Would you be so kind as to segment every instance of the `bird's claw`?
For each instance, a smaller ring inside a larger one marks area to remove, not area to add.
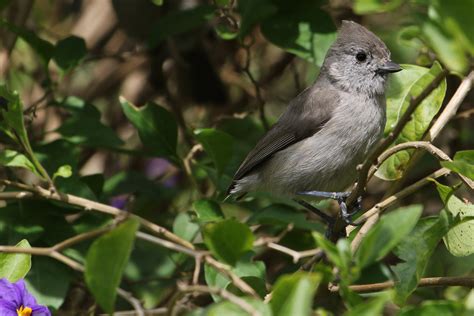
[[[341,217],[347,225],[358,226],[358,224],[355,224],[352,220],[352,216],[358,213],[362,209],[361,202],[363,197],[358,197],[356,202],[352,211],[349,211],[346,202],[347,198],[350,196],[351,192],[336,192],[314,191],[306,191],[304,192],[298,192],[299,195],[303,195],[316,197],[323,198],[328,198],[333,199],[337,201],[340,207]],[[330,226],[332,226],[330,222],[326,220]]]

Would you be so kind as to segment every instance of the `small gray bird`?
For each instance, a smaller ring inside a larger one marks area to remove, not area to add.
[[[322,191],[319,197],[329,197],[335,195],[324,192],[339,192],[347,189],[357,178],[356,166],[363,162],[372,146],[381,138],[386,120],[386,105],[384,92],[388,73],[400,71],[401,67],[390,60],[390,52],[384,43],[375,35],[362,26],[352,21],[343,21],[337,39],[327,53],[319,75],[314,84],[306,89],[293,99],[278,121],[263,137],[245,159],[235,174],[233,181],[228,191],[229,195],[241,196],[250,191],[266,191],[292,197],[308,191]],[[348,196],[344,191],[338,198]]]

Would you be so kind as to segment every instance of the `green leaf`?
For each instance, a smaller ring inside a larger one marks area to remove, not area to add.
[[[32,47],[41,58],[45,66],[47,65],[52,56],[54,50],[54,46],[49,42],[40,38],[35,32],[17,26],[5,20],[0,20],[0,27],[5,27],[10,31],[16,34],[20,37]]]
[[[294,228],[313,231],[318,231],[323,232],[325,228],[319,222],[308,221],[306,212],[301,212],[287,205],[283,204],[273,204],[258,211],[253,213],[247,221],[250,224],[259,224],[275,226],[281,226],[286,227],[291,223],[294,227]]]
[[[436,182],[435,182],[440,196],[445,206],[445,209],[454,217],[458,217],[462,222],[451,228],[444,238],[443,240],[449,252],[455,256],[462,257],[467,256],[474,253],[474,219],[466,219],[474,217],[474,205],[465,203],[454,195],[454,190],[449,187]]]
[[[241,21],[238,35],[242,39],[251,32],[254,26],[273,14],[277,12],[277,8],[272,2],[272,0],[262,0],[258,1],[250,0],[239,0],[238,3],[238,10],[241,16]]]
[[[384,134],[388,134],[396,125],[408,106],[411,98],[418,96],[433,80],[442,70],[440,64],[436,62],[430,69],[412,65],[403,65],[403,71],[392,75],[387,92],[387,121]],[[397,138],[394,143],[395,144],[422,139],[429,127],[433,118],[438,112],[442,104],[446,90],[446,80],[443,80],[439,86],[426,98],[419,105],[413,114],[411,119],[405,126],[401,133]],[[413,150],[406,150],[397,153],[388,158],[380,167],[376,172],[376,176],[385,180],[395,180],[400,178],[405,171],[409,161],[414,152]]]
[[[138,108],[121,97],[120,99],[121,105],[125,115],[138,131],[141,140],[144,145],[150,152],[152,154],[156,156],[167,158],[176,163],[179,161],[176,151],[177,143],[177,124],[172,114],[162,107],[152,103],[147,103],[143,108]]]
[[[71,284],[77,280],[77,275],[70,268],[54,259],[48,257],[34,256],[32,259],[32,263],[33,267],[27,275],[25,280],[28,290],[36,299],[39,304],[45,305],[58,309],[63,303],[67,294]]]
[[[395,303],[402,304],[416,288],[419,281],[424,274],[428,262],[433,252],[441,239],[449,229],[450,222],[449,218],[445,212],[441,212],[438,217],[430,217],[421,219],[411,233],[405,237],[403,241],[398,245],[394,252],[403,262],[398,264],[392,268],[397,278]],[[395,223],[402,229],[403,223]]]
[[[0,107],[0,131],[2,131],[9,137],[21,146],[28,158],[35,167],[38,172],[45,180],[49,177],[46,172],[35,156],[31,147],[23,120],[23,105],[19,97],[18,92],[14,91],[13,92],[9,91],[7,87],[3,85],[0,85],[0,100],[2,104]]]
[[[356,305],[348,310],[343,316],[376,316],[383,315],[383,310],[386,303],[390,301],[393,293],[389,291],[379,293],[379,294],[375,297]]]
[[[53,58],[56,63],[62,70],[67,71],[77,66],[87,53],[86,43],[82,38],[75,36],[70,36],[66,38],[59,41],[56,45],[54,51]]]
[[[381,0],[355,0],[353,8],[355,13],[361,15],[375,13],[380,13],[394,10],[404,2],[404,0],[391,0],[387,1]]]
[[[291,275],[284,275],[279,277],[273,289],[270,303],[274,316],[299,315],[310,315],[312,309],[313,297],[317,289],[323,278],[321,274],[315,273],[298,272]]]
[[[199,231],[199,227],[196,223],[192,222],[191,218],[188,214],[183,212],[184,213],[179,213],[176,217],[173,224],[173,232],[180,237],[188,241],[192,241]]]
[[[12,283],[16,282],[20,279],[24,278],[31,268],[31,254],[9,253],[0,253],[0,279],[5,278]],[[15,245],[15,247],[22,248],[31,248],[29,243],[25,238]]]
[[[69,97],[59,106],[71,109],[72,114],[57,130],[66,140],[72,143],[91,147],[114,148],[119,148],[124,142],[119,138],[111,127],[107,126],[101,122],[101,113],[95,106],[77,98],[73,97]]]
[[[320,8],[324,5],[324,1],[307,0],[303,0],[295,2],[283,1],[274,1],[273,2],[277,7],[277,12],[264,20],[261,24],[261,30],[263,34],[269,41],[283,49],[319,66],[323,63],[326,53],[331,45],[337,37],[336,29],[329,15]]]
[[[446,161],[441,162],[441,165],[455,172],[464,175],[474,181],[474,150],[466,150],[464,151],[459,151],[456,153],[452,162]]]
[[[24,155],[19,153],[16,151],[8,149],[1,151],[0,154],[0,165],[2,165],[8,167],[18,167],[27,169],[38,175],[40,175],[39,174],[36,169],[32,162]]]
[[[209,128],[204,129],[200,129],[193,131],[198,141],[203,145],[204,149],[209,155],[211,157],[219,175],[222,174],[232,157],[233,151],[233,138],[226,133],[215,129]]]
[[[113,313],[116,297],[116,292],[121,280],[126,265],[129,259],[135,237],[135,234],[139,226],[138,220],[134,219],[130,219],[121,224],[114,230],[109,232],[95,240],[89,249],[86,257],[85,278],[87,285],[99,305],[108,313]]]
[[[463,308],[461,302],[445,301],[440,300],[438,301],[425,301],[419,306],[414,307],[412,306],[405,308],[397,315],[400,316],[431,316],[435,315],[450,316],[456,316],[463,315]]]
[[[412,231],[421,215],[422,211],[422,205],[412,205],[414,206],[402,207],[381,217],[380,221],[371,229],[363,239],[359,248],[356,254],[356,259],[360,267],[362,268],[366,267],[383,258],[406,236]]]
[[[455,72],[462,74],[466,72],[469,68],[469,56],[474,55],[474,38],[472,24],[472,8],[474,5],[474,0],[466,0],[464,1],[433,1],[429,3],[428,14],[423,16],[418,23],[421,27],[423,40],[428,44],[447,68]]]
[[[149,44],[151,47],[155,47],[169,37],[177,35],[194,29],[203,24],[214,16],[215,7],[210,5],[201,5],[191,9],[181,10],[172,12],[163,17],[159,18],[153,27]]]
[[[218,221],[224,219],[224,215],[222,212],[220,205],[216,202],[212,200],[206,199],[202,199],[194,202],[192,207],[197,215],[197,220],[201,223],[213,222]]]
[[[253,249],[254,236],[248,226],[233,219],[229,219],[220,222],[207,224],[203,229],[203,236],[204,242],[211,252],[218,258],[232,265],[233,265],[247,252]]]
[[[266,293],[266,289],[260,289],[261,284],[265,285],[266,271],[264,262],[260,261],[252,261],[247,257],[239,261],[230,269],[233,273],[248,283],[257,293],[263,297]],[[232,282],[226,276],[209,265],[205,265],[204,268],[206,282],[209,286],[214,287],[228,289],[232,291],[229,287],[232,287]],[[214,301],[221,301],[220,296],[212,295]],[[237,290],[232,292],[238,292]],[[242,293],[236,293],[239,295]]]
[[[53,176],[53,180],[57,177],[68,178],[72,176],[72,167],[69,165],[64,165],[60,167],[59,167],[57,171],[55,172]]]
[[[319,247],[323,250],[325,254],[332,263],[336,266],[343,271],[348,271],[350,263],[350,259],[343,253],[341,253],[340,249],[333,243],[320,233],[316,232],[313,232],[313,235]]]
[[[230,316],[246,316],[250,315],[242,307],[228,301],[223,301],[225,302],[216,303],[210,306],[203,315],[210,316],[223,316],[221,315]],[[259,300],[252,298],[244,298],[242,299],[252,306],[256,311],[260,313],[261,316],[273,316],[271,311],[270,306]]]

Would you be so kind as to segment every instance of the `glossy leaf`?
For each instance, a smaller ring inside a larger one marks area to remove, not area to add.
[[[438,301],[428,301],[422,302],[420,306],[412,306],[402,309],[398,315],[399,316],[430,316],[434,315],[453,316],[463,315],[463,307],[460,302],[446,301],[440,300]]]
[[[273,288],[270,304],[274,315],[276,316],[297,315],[310,315],[312,309],[313,297],[317,289],[323,278],[321,274],[315,273],[298,272],[291,275],[284,275],[279,278]]]
[[[474,55],[474,37],[472,29],[472,8],[474,5],[474,0],[467,0],[463,1],[436,1],[430,2],[428,9],[428,14],[422,18],[419,24],[421,24],[422,36],[424,40],[432,49],[440,60],[452,71],[463,74],[469,69],[469,56]]]
[[[172,36],[193,30],[212,18],[214,14],[215,7],[210,5],[201,5],[190,9],[182,10],[169,13],[165,16],[160,18],[153,27],[150,42],[150,47],[155,47],[168,37]]]
[[[269,206],[255,212],[251,215],[247,222],[250,224],[259,224],[275,226],[280,226],[287,227],[290,223],[294,228],[306,230],[323,232],[325,228],[324,226],[317,222],[309,221],[307,218],[307,213],[299,211],[287,205],[281,204],[273,204]]]
[[[150,102],[142,108],[138,108],[123,98],[120,98],[122,109],[127,118],[136,128],[142,142],[146,148],[152,155],[160,157],[167,158],[176,163],[179,159],[176,153],[177,141],[177,124],[172,114],[162,107]]]
[[[212,305],[206,310],[205,315],[208,316],[223,316],[221,315],[230,316],[246,316],[250,315],[242,307],[228,301],[217,303]],[[269,305],[262,302],[253,298],[242,298],[250,305],[262,316],[273,316]]]
[[[24,168],[38,175],[39,175],[35,167],[31,161],[24,155],[19,153],[16,151],[8,149],[1,151],[0,154],[0,165],[2,165],[8,167],[17,167]]]
[[[173,232],[180,237],[188,241],[192,241],[195,237],[199,231],[199,225],[193,222],[192,221],[191,217],[186,213],[179,213],[176,217],[173,223]]]
[[[261,30],[264,35],[269,41],[283,49],[315,64],[321,66],[327,51],[336,38],[336,29],[329,15],[320,8],[324,5],[324,1],[308,0],[296,1],[298,2],[278,1],[272,1],[277,8],[277,12],[264,20],[261,24]]]
[[[439,63],[435,63],[431,69],[421,67],[413,65],[402,65],[403,71],[392,74],[387,92],[387,121],[385,129],[385,134],[387,134],[393,129],[408,106],[411,98],[420,94],[442,70]],[[441,84],[426,98],[422,101],[413,114],[411,120],[407,123],[399,136],[395,141],[395,144],[423,139],[422,138],[429,127],[433,118],[438,112],[442,104],[446,90],[446,82],[444,79]],[[413,150],[404,150],[393,155],[384,162],[376,172],[376,176],[385,180],[395,180],[400,178],[404,173],[410,159],[413,154]]]
[[[54,179],[57,177],[68,178],[72,176],[72,167],[69,165],[64,165],[60,167],[59,167],[57,171],[54,173],[53,178]]]
[[[248,0],[239,0],[238,3],[238,10],[241,16],[241,20],[238,37],[243,38],[250,33],[255,25],[261,22],[266,18],[272,15],[277,12],[277,8],[272,0],[262,0],[258,1]]]
[[[226,133],[216,129],[208,128],[206,129],[200,129],[193,131],[198,141],[203,145],[204,149],[209,155],[211,157],[215,167],[216,167],[218,174],[222,174],[232,157],[233,151],[233,138]]]
[[[31,268],[31,254],[11,253],[0,253],[0,279],[4,278],[8,279],[12,283],[24,278]],[[15,245],[15,247],[22,248],[31,248],[29,243],[25,238]]]
[[[362,268],[366,267],[383,258],[405,237],[412,231],[421,215],[422,211],[422,206],[418,205],[412,205],[414,206],[403,207],[389,213],[381,217],[380,221],[369,231],[363,239],[356,254],[356,259],[360,267]]]
[[[205,226],[203,230],[203,238],[206,245],[215,256],[229,264],[234,265],[246,252],[251,251],[253,247],[254,237],[248,226],[233,219],[229,219],[215,223],[210,223]]]
[[[376,296],[365,301],[349,309],[343,316],[376,316],[383,315],[384,306],[390,301],[393,293],[391,292],[381,292]]]
[[[10,31],[16,34],[20,37],[32,47],[41,58],[45,67],[53,55],[54,45],[47,41],[41,38],[34,32],[21,27],[15,25],[5,20],[0,20],[0,26],[6,28]]]
[[[421,219],[409,235],[407,235],[394,251],[397,256],[404,262],[398,264],[392,268],[398,281],[396,284],[396,293],[395,302],[402,305],[408,297],[416,288],[419,281],[424,274],[426,267],[431,256],[436,247],[448,230],[450,225],[450,219],[445,212],[441,212],[438,217],[430,217]],[[402,229],[402,223],[396,223]]]
[[[121,280],[126,265],[129,259],[136,233],[139,225],[138,220],[130,219],[121,224],[115,229],[107,233],[95,240],[89,249],[86,259],[85,274],[85,279],[88,287],[98,303],[106,312],[113,313],[116,297],[116,292]]]
[[[37,302],[58,309],[63,304],[65,295],[69,288],[71,283],[77,280],[77,274],[64,264],[52,258],[40,256],[33,256],[32,268],[26,277],[25,282],[30,293],[36,298]],[[35,316],[33,312],[31,316]]]
[[[395,9],[402,4],[405,0],[391,0],[387,1],[377,0],[355,0],[353,8],[355,13],[361,15],[373,13],[380,13],[390,11]]]
[[[209,222],[218,221],[224,219],[224,215],[222,212],[220,205],[216,202],[212,200],[204,199],[194,201],[193,205],[193,209],[197,215],[197,220],[201,223],[205,223]]]
[[[474,217],[474,204],[467,204],[454,195],[454,189],[436,182],[438,192],[445,206],[445,209],[454,217],[458,217],[462,222],[450,229],[443,240],[449,252],[455,256],[462,257],[467,256],[474,253],[474,219],[467,219]]]
[[[101,118],[101,113],[95,106],[77,98],[68,98],[60,107],[71,108],[72,115],[56,130],[63,136],[63,138],[72,143],[92,147],[117,148],[121,146],[123,142],[116,134],[112,128],[102,123]]]
[[[467,150],[465,151],[459,151],[456,153],[452,162],[446,161],[441,162],[441,165],[455,172],[465,176],[474,181],[474,150]]]
[[[66,38],[59,41],[56,45],[54,52],[53,58],[56,63],[62,70],[66,71],[78,65],[87,53],[86,43],[82,38],[75,36],[70,36]]]
[[[262,261],[255,261],[245,257],[243,259],[238,261],[231,269],[233,273],[244,280],[259,294],[263,297],[266,293],[266,289],[261,287],[262,283],[265,287],[266,270],[265,265]],[[229,288],[232,287],[232,283],[229,278],[209,265],[205,265],[204,268],[206,282],[209,286],[214,287],[228,289],[231,291],[236,292]],[[220,297],[216,295],[212,295],[215,301],[221,301]]]

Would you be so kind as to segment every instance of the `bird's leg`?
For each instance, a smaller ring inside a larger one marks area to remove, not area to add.
[[[333,218],[317,208],[313,206],[304,200],[295,199],[293,200],[308,210],[317,215],[324,221],[327,223],[328,227],[326,234],[327,236],[331,236],[335,222]]]
[[[358,198],[353,210],[349,211],[346,203],[346,199],[350,196],[351,192],[336,192],[314,191],[306,191],[304,192],[298,192],[299,195],[303,195],[322,198],[328,198],[333,199],[337,201],[340,207],[341,213],[342,218],[346,224],[355,226],[354,222],[352,221],[351,217],[361,210],[361,197]]]

